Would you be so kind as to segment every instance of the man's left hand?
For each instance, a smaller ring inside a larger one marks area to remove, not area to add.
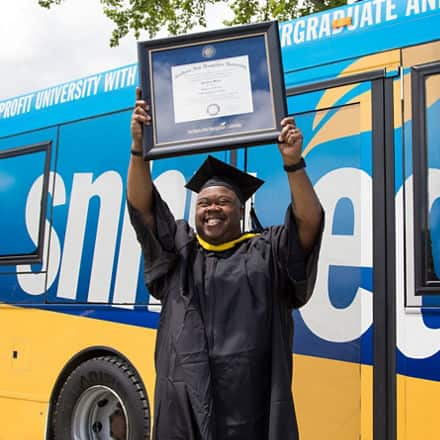
[[[295,164],[299,162],[301,158],[301,153],[303,141],[303,137],[302,133],[300,129],[296,127],[295,121],[293,117],[286,117],[281,121],[281,125],[282,129],[280,134],[278,138],[278,146],[283,159],[284,165],[290,165]]]

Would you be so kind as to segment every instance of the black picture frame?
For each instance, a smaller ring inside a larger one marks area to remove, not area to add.
[[[139,74],[142,97],[151,107],[152,124],[144,126],[143,135],[144,159],[148,160],[157,158],[235,148],[276,142],[281,129],[280,120],[287,115],[287,109],[278,24],[277,20],[263,23],[226,28],[219,30],[148,41],[138,43]]]

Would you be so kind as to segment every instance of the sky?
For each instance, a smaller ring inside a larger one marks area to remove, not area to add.
[[[123,38],[118,48],[109,48],[109,41],[114,25],[103,13],[99,0],[66,0],[60,5],[54,6],[49,10],[40,7],[37,0],[0,0],[0,100],[27,93],[110,69],[137,62],[136,41],[132,35]],[[223,27],[222,22],[228,12],[223,8],[212,8],[207,12],[208,30]],[[140,40],[148,39],[145,34]]]

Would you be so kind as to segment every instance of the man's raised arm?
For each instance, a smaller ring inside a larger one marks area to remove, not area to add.
[[[141,99],[141,90],[138,86],[136,90],[136,102],[131,121],[131,129],[132,139],[130,163],[129,164],[127,182],[127,198],[131,205],[139,211],[143,219],[148,226],[154,230],[154,217],[152,213],[153,188],[149,162],[144,162],[142,155],[142,126],[151,123],[151,118],[148,113],[149,108],[146,102]]]
[[[301,167],[301,150],[303,141],[303,137],[301,131],[296,126],[294,118],[288,117],[283,119],[281,123],[282,129],[278,140],[279,142],[278,146],[285,166],[290,167],[293,171],[287,173],[292,199],[292,210],[295,217],[298,229],[298,234],[301,245],[306,255],[310,253],[317,237],[322,219],[322,208],[312,185],[305,171],[304,167]]]

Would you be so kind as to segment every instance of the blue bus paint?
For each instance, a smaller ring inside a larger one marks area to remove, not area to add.
[[[72,205],[72,194],[79,196],[79,185],[90,190],[92,195],[88,201],[78,275],[73,298],[67,291],[60,290],[60,260],[55,278],[47,282],[47,290],[30,294],[20,286],[17,273],[33,273],[49,277],[40,263],[30,267],[0,266],[0,302],[31,306],[63,313],[152,328],[158,325],[158,314],[149,308],[150,297],[143,284],[142,259],[138,259],[137,289],[128,309],[116,306],[88,304],[97,233],[104,196],[92,193],[102,188],[98,184],[111,185],[113,193],[120,195],[114,204],[115,228],[114,251],[106,302],[113,303],[124,225],[125,185],[130,137],[128,128],[135,86],[138,82],[136,63],[122,67],[0,102],[0,152],[8,149],[50,140],[55,146],[51,160],[51,172],[58,176],[56,191],[61,186],[65,193],[55,205],[52,192],[48,198],[51,243],[58,239],[63,251],[66,240],[67,223]],[[438,2],[400,1],[386,0],[382,2],[366,1],[279,25],[287,88],[335,78],[361,58],[370,54],[438,39],[440,18]],[[282,222],[289,198],[279,156],[274,145],[238,150],[237,165],[255,173],[269,183],[258,192],[255,202],[260,220],[265,225]],[[372,177],[371,132],[364,132],[357,136],[347,136],[328,141],[309,151],[307,158],[309,176],[314,184],[334,170],[357,169]],[[300,313],[295,311],[295,353],[373,365],[371,325],[360,337],[344,342],[333,342],[317,336],[307,325]],[[352,265],[328,265],[328,298],[335,309],[342,310],[350,306],[359,287],[371,295],[373,288],[373,267]],[[9,236],[13,219],[3,215],[0,220],[0,228],[5,235],[3,250],[14,253],[17,249],[31,249],[33,245],[26,233],[24,200],[37,176],[35,167],[20,182],[17,194],[11,197],[0,173],[0,187],[6,191],[2,202],[12,207],[11,212],[17,212],[18,239]],[[321,130],[337,111],[333,108],[315,125],[316,108],[326,91],[319,91],[287,98],[289,114],[294,114],[303,131],[306,144]],[[397,195],[412,174],[411,121],[395,129],[396,165],[395,191]],[[410,376],[440,381],[440,353],[421,359],[411,358],[398,351],[398,372]],[[202,160],[199,155],[160,160],[153,163],[153,178],[159,178],[171,170],[178,170],[186,182]],[[339,201],[331,223],[333,236],[353,236],[356,219],[351,200],[343,196]],[[421,311],[425,325],[431,329],[440,329],[439,296],[424,296]],[[363,82],[354,87],[331,105],[336,108],[345,105],[359,95],[370,91],[371,83]],[[333,18],[345,18],[351,14],[358,24],[333,32],[331,25]],[[190,220],[191,195],[184,191],[183,216]],[[439,106],[439,101],[428,110],[429,118],[438,119]],[[440,243],[440,230],[432,228],[433,243]],[[440,168],[440,157],[433,153],[432,168]],[[435,266],[439,266],[440,250],[435,246]],[[217,157],[228,160],[229,152],[218,152]],[[440,209],[436,201],[432,215],[437,216]],[[23,161],[19,166],[28,168],[30,164]],[[438,129],[430,135],[438,138]],[[0,172],[8,171],[0,164]]]

